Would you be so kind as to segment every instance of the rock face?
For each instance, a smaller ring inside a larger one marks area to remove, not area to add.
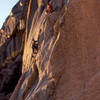
[[[100,64],[99,62],[100,58],[100,34],[99,36],[100,30],[100,5],[99,7],[100,1],[98,0],[40,0],[20,0],[14,7],[3,25],[2,29],[0,31],[0,100],[100,100],[100,80],[99,82]],[[47,12],[47,6],[48,2],[52,7],[52,12],[50,13]]]

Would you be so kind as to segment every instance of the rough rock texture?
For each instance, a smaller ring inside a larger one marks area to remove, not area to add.
[[[99,82],[100,64],[99,62],[100,58],[100,34],[99,36],[100,30],[100,5],[99,7],[100,1],[98,0],[41,0],[20,0],[15,6],[9,16],[6,20],[0,32],[0,46],[1,44],[0,51],[0,100],[100,100],[100,80]],[[47,8],[46,6],[48,2],[52,5],[53,9],[53,13],[47,13]]]
[[[21,8],[20,3],[21,1],[22,3],[22,0],[20,0],[14,7],[11,12],[12,14],[9,15],[3,25],[0,31],[0,100],[5,100],[4,98],[8,99],[11,95],[12,91],[13,92],[16,85],[21,75],[22,65],[22,58],[24,45],[25,39],[24,40],[25,36],[25,29],[26,17],[28,6],[28,1],[26,0],[26,1],[24,0],[23,2],[23,6]]]

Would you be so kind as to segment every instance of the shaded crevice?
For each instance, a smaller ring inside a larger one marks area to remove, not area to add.
[[[21,75],[21,69],[22,63],[20,62],[16,62],[16,66],[19,66],[15,68],[12,75],[10,75],[6,76],[11,78],[9,80],[8,78],[8,82],[4,81],[3,86],[0,92],[4,93],[6,95],[13,92],[15,87],[16,87],[16,86]],[[7,80],[7,78],[5,79]]]
[[[38,7],[38,5],[37,0],[30,0],[29,3],[29,7],[28,5],[29,9],[28,7],[27,17],[26,26],[27,38],[28,40],[29,33],[31,29],[32,21],[33,18],[36,10]]]
[[[12,34],[10,38],[8,38],[8,39],[0,48],[1,49],[2,49],[1,57],[0,58],[1,58],[3,59],[1,63],[0,62],[1,67],[0,65],[0,94],[3,94],[4,98],[5,97],[13,92],[18,82],[20,77],[21,77],[22,73],[21,74],[22,68],[22,62],[23,50],[21,50],[25,48],[21,46],[24,46],[24,44],[22,44],[22,42],[24,30],[18,31],[18,29],[15,29],[13,34]],[[7,50],[8,49],[3,49],[7,47],[10,42],[14,42],[12,44],[13,47],[12,47],[14,51],[12,51],[8,52],[9,54],[11,52],[11,56],[7,57]],[[17,48],[16,49],[16,45],[15,47],[16,37],[18,38],[20,36],[21,41],[18,42],[21,42],[19,47]],[[6,62],[6,66],[4,68],[2,65],[4,63]],[[18,49],[19,50],[15,50],[17,49]],[[21,38],[22,36],[22,40]]]

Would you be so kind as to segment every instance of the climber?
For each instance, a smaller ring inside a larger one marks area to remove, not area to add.
[[[52,4],[51,6],[48,2],[47,7],[46,13],[52,13],[53,11]]]
[[[36,53],[37,53],[38,49],[38,41],[34,41],[33,45],[32,46],[33,52]]]

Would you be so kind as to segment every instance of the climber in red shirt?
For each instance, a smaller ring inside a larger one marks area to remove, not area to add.
[[[52,13],[53,11],[52,5],[48,4],[47,3],[47,8],[46,13]]]

